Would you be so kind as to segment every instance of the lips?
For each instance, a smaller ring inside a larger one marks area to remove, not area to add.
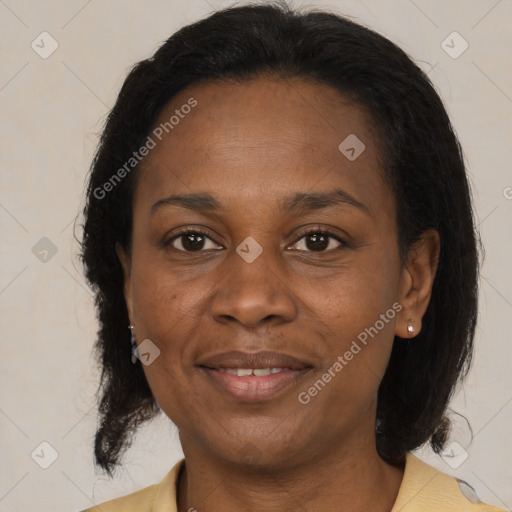
[[[291,356],[285,354],[272,351],[265,351],[253,353],[249,353],[240,351],[231,351],[207,357],[199,361],[198,365],[213,369],[249,369],[284,368],[292,370],[302,370],[312,366],[306,362],[301,361]]]
[[[294,386],[312,369],[312,365],[291,356],[281,353],[268,351],[255,353],[249,353],[237,351],[230,351],[202,359],[198,365],[203,371],[203,373],[215,387],[238,401],[247,402],[259,402],[273,398]]]

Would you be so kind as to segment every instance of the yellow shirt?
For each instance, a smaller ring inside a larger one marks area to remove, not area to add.
[[[505,512],[504,510],[478,501],[472,495],[471,488],[455,478],[440,472],[411,454],[407,452],[405,469],[403,478],[396,501],[391,512]],[[184,461],[182,458],[171,470],[159,484],[150,486],[132,494],[108,502],[82,512],[177,512],[176,493],[177,478]]]

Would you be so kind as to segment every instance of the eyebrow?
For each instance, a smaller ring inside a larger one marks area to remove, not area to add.
[[[298,193],[290,198],[285,199],[281,205],[281,210],[287,213],[298,212],[302,212],[306,213],[315,211],[345,203],[355,207],[370,215],[370,211],[368,207],[356,199],[349,193],[341,189],[336,189],[331,192],[323,193]]]
[[[158,200],[151,208],[151,214],[155,213],[160,208],[165,205],[172,205],[196,211],[202,213],[216,211],[221,209],[221,205],[212,195],[205,193],[195,194],[174,195]]]
[[[348,204],[358,208],[370,216],[370,211],[368,207],[356,199],[349,193],[340,189],[336,189],[326,193],[297,193],[292,196],[281,201],[279,207],[280,211],[284,213],[307,213],[316,211],[341,204]],[[207,193],[196,193],[192,194],[186,194],[174,195],[158,200],[151,208],[151,214],[153,214],[162,207],[166,205],[172,205],[192,210],[201,213],[206,213],[218,211],[223,209],[222,204],[211,195]]]

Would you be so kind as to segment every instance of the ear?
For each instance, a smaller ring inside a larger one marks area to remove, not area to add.
[[[116,242],[115,249],[123,270],[124,280],[124,294],[125,300],[129,315],[130,320],[130,324],[133,324],[133,318],[134,320],[133,311],[132,295],[131,278],[131,258],[126,254],[124,250],[119,243]]]
[[[394,334],[402,338],[412,338],[420,332],[423,318],[431,298],[432,289],[438,265],[440,249],[440,238],[438,233],[435,229],[431,228],[423,232],[420,238],[409,250],[406,264],[401,272],[400,284],[399,301],[403,307],[399,315]],[[412,326],[413,332],[408,332],[408,326]]]

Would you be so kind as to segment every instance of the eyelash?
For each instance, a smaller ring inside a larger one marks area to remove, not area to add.
[[[323,228],[314,228],[303,232],[297,237],[291,245],[294,245],[304,238],[310,235],[316,234],[329,237],[337,241],[340,245],[339,247],[325,251],[299,251],[302,252],[313,252],[326,253],[341,248],[345,248],[350,247],[348,243],[337,235]],[[200,235],[208,239],[218,245],[222,245],[212,239],[208,233],[199,228],[187,228],[176,234],[165,243],[165,247],[169,246],[176,240],[182,237],[192,234]],[[195,251],[184,251],[179,249],[175,249],[180,252],[200,252],[203,250]]]
[[[316,234],[328,237],[333,239],[338,242],[340,246],[334,249],[323,251],[300,251],[303,252],[313,252],[325,253],[333,251],[337,249],[344,248],[348,248],[349,244],[343,239],[339,237],[339,236],[324,228],[318,227],[320,228],[315,228],[309,229],[301,233],[295,240],[291,245],[294,245],[307,236]]]
[[[199,228],[186,228],[175,235],[166,242],[165,243],[165,247],[169,246],[176,240],[182,237],[192,234],[196,235],[200,235],[206,238],[219,245],[209,234]],[[201,252],[199,251],[182,251],[178,249],[178,251],[183,252]]]

